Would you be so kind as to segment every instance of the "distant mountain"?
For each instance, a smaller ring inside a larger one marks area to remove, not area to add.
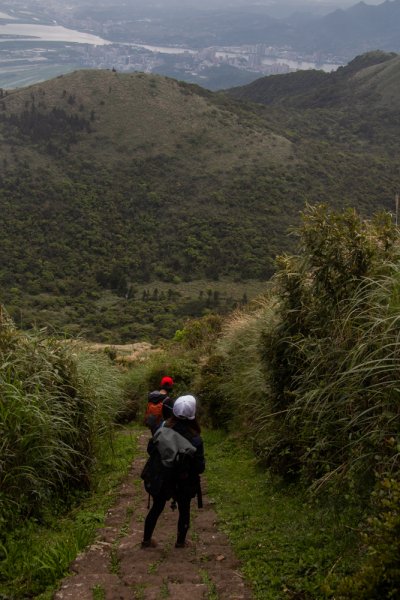
[[[275,132],[252,110],[200,88],[159,76],[141,74],[123,75],[109,71],[81,71],[34,86],[0,94],[0,297],[21,325],[48,323],[75,331],[78,326],[99,339],[130,339],[173,334],[183,318],[209,311],[211,306],[220,310],[237,295],[233,281],[251,278],[266,280],[273,271],[273,259],[278,247],[290,245],[283,239],[287,227],[296,217],[296,207],[290,206],[282,219],[280,207],[286,193],[276,185],[295,159],[291,142]],[[181,298],[174,286],[179,282],[202,278],[202,297]],[[207,295],[212,283],[222,276],[232,282],[223,299]],[[150,295],[146,291],[153,281],[162,282],[163,292],[155,282]],[[269,172],[268,179],[259,180],[257,174]]]
[[[139,41],[155,45],[181,45],[193,48],[204,48],[213,46],[238,45],[260,43],[279,43],[292,30],[285,21],[271,17],[264,6],[251,7],[245,6],[237,7],[205,9],[201,7],[173,7],[167,8],[162,5],[140,7],[133,5],[120,4],[115,6],[82,8],[76,12],[75,17],[78,22],[89,17],[99,24],[106,24],[106,38],[116,42],[126,42]]]
[[[267,4],[260,4],[236,6],[196,6],[166,7],[162,3],[141,5],[121,3],[111,7],[99,5],[75,9],[75,23],[88,18],[99,24],[99,33],[105,23],[107,39],[126,42],[137,40],[156,45],[169,44],[188,45],[194,48],[202,48],[210,46],[255,44],[261,43],[277,47],[289,46],[296,52],[315,53],[319,56],[334,55],[340,60],[347,61],[359,54],[378,49],[385,51],[400,52],[400,0],[387,0],[375,6],[361,1],[348,9],[341,8],[325,14],[331,4],[323,3],[318,11],[316,3],[307,7],[307,3],[292,3],[291,15],[287,13],[287,6],[284,10]]]
[[[167,278],[175,275],[205,275],[211,267],[221,273],[247,271],[240,250],[242,233],[237,232],[237,224],[248,221],[255,224],[254,215],[248,215],[248,199],[237,190],[242,186],[251,190],[255,170],[281,168],[293,154],[292,145],[287,139],[272,132],[264,122],[239,107],[232,107],[205,90],[162,77],[139,74],[129,75],[100,71],[81,71],[45,83],[9,93],[0,101],[0,116],[3,208],[2,231],[8,218],[18,213],[22,226],[31,237],[30,253],[35,264],[32,268],[37,275],[42,271],[40,259],[45,258],[52,273],[59,260],[64,260],[63,275],[83,269],[88,272],[105,267],[113,257],[123,262],[130,277],[145,280],[159,268]],[[268,217],[267,202],[261,198],[256,201],[259,222],[258,233],[252,241],[245,241],[256,249],[263,238],[263,220]],[[252,277],[270,272],[266,259],[268,251],[263,248],[264,258],[257,268],[248,272]],[[79,254],[70,240],[80,239],[82,246]],[[2,254],[2,265],[7,263],[7,254]],[[241,179],[242,183],[233,186],[234,179]],[[42,234],[45,229],[47,235],[43,246]]]
[[[222,279],[231,296],[236,282],[251,279],[266,280],[273,271],[275,255],[293,247],[294,240],[286,234],[289,226],[296,223],[304,203],[324,201],[333,206],[353,205],[367,215],[381,208],[390,208],[398,183],[400,117],[396,100],[399,87],[399,57],[378,54],[362,56],[336,74],[306,72],[267,78],[225,94],[208,92],[202,88],[159,76],[140,74],[123,75],[112,71],[81,71],[24,89],[0,93],[0,297],[21,325],[50,323],[76,331],[84,327],[90,336],[100,339],[127,339],[173,333],[179,318],[209,311],[211,299],[223,311],[221,300],[210,291],[213,280]],[[184,306],[173,300],[176,281],[202,280],[199,296],[188,300]],[[156,285],[162,281],[163,291],[155,288],[150,297],[143,286]]]
[[[378,49],[384,51],[400,52],[400,0],[385,0],[381,5],[370,5],[362,1],[346,10],[340,9],[320,18],[301,25],[297,28],[292,38],[292,42],[296,48],[305,50],[309,52],[318,52],[331,53],[350,60],[355,55]]]

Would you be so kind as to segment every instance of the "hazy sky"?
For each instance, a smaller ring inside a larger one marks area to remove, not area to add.
[[[257,5],[274,7],[281,6],[290,6],[294,7],[307,5],[326,6],[326,5],[335,7],[344,6],[350,6],[356,4],[359,0],[146,0],[125,0],[115,1],[110,0],[109,4],[124,4],[137,5],[149,4],[155,6],[165,7],[169,5],[188,5],[200,8],[204,6],[217,6],[221,7],[238,6],[253,6]],[[366,0],[365,4],[380,4],[385,0]]]
[[[183,9],[217,9],[233,7],[249,7],[260,6],[265,7],[266,13],[279,18],[297,12],[305,12],[319,14],[321,15],[330,13],[339,8],[345,9],[358,3],[360,0],[98,0],[96,1],[109,6],[125,4],[126,5],[141,7],[158,7],[161,9],[166,9],[176,7]],[[381,4],[385,0],[366,0],[365,4]],[[97,2],[92,0],[92,4]],[[91,0],[83,0],[87,2]]]
[[[267,13],[269,7],[271,14],[276,13],[292,13],[297,11],[322,12],[327,13],[339,8],[346,8],[358,3],[360,0],[54,0],[52,2],[61,3],[65,6],[104,6],[109,7],[122,5],[141,8],[148,7],[158,7],[161,9],[166,9],[174,7],[203,9],[238,7],[248,7],[261,6],[266,8]],[[365,4],[381,4],[386,0],[365,0]],[[27,3],[32,3],[36,0],[26,0]]]
[[[101,5],[109,7],[122,5],[140,8],[153,10],[157,8],[163,11],[170,9],[181,10],[186,13],[192,10],[206,10],[236,8],[253,8],[257,6],[263,7],[263,12],[275,18],[285,18],[297,12],[302,13],[314,14],[316,16],[323,16],[340,8],[345,9],[357,4],[360,0],[68,0],[76,5],[82,4]],[[383,3],[386,0],[365,0],[366,4],[374,5]]]
[[[287,15],[296,12],[313,12],[326,14],[340,8],[347,8],[358,3],[360,0],[113,0],[101,0],[111,6],[117,4],[128,4],[132,6],[157,6],[161,8],[175,7],[204,9],[238,7],[247,7],[262,6],[273,16]],[[365,4],[381,4],[385,0],[366,0]]]

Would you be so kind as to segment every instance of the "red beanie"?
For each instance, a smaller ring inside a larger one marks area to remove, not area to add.
[[[173,379],[171,377],[167,376],[166,376],[161,379],[160,386],[161,389],[169,389],[173,387],[174,383]]]

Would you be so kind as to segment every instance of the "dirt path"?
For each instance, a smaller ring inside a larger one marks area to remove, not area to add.
[[[238,570],[239,565],[233,554],[226,536],[216,529],[217,516],[206,494],[206,485],[203,479],[204,508],[198,511],[196,501],[192,501],[192,522],[188,537],[191,544],[189,548],[176,549],[174,545],[176,538],[177,512],[173,513],[168,505],[158,521],[154,536],[158,543],[157,548],[141,549],[144,519],[147,513],[147,497],[139,476],[145,461],[145,451],[148,435],[143,433],[140,438],[140,454],[133,464],[128,478],[121,488],[117,502],[108,514],[105,527],[101,529],[96,542],[71,565],[71,576],[64,580],[53,600],[213,600],[250,600],[251,596]]]

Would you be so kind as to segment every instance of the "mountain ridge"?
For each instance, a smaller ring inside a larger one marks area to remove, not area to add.
[[[298,72],[286,75],[277,75],[261,78],[247,85],[228,90],[229,94],[238,99],[255,101],[265,104],[276,104],[285,103],[290,105],[304,108],[311,107],[318,108],[338,106],[344,103],[351,108],[355,101],[365,105],[365,95],[376,106],[380,105],[384,106],[395,107],[396,99],[393,88],[398,89],[400,85],[400,56],[394,53],[386,53],[378,51],[363,54],[353,59],[346,67],[340,67],[336,72],[328,73],[314,70]]]

